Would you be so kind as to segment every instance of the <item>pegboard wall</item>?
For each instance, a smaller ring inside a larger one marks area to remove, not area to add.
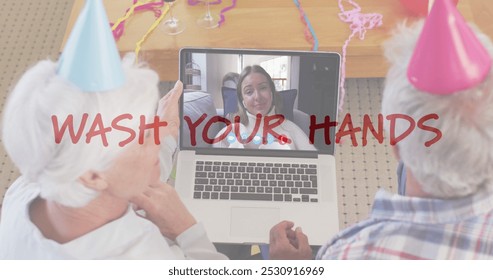
[[[30,0],[25,1],[11,0],[1,0],[0,5],[0,16],[1,21],[0,44],[0,89],[1,98],[0,111],[2,111],[8,94],[22,73],[37,61],[43,59],[57,59],[68,19],[74,0]],[[340,227],[344,228],[367,217],[376,191],[381,187],[395,191],[397,182],[395,174],[396,164],[387,141],[380,144],[370,135],[367,146],[363,147],[360,141],[358,147],[353,147],[348,137],[343,138],[344,142],[336,147],[336,161],[338,169],[337,175],[340,218]],[[351,114],[355,125],[361,125],[364,113],[370,115],[374,119],[380,111],[381,96],[383,79],[348,79],[346,84],[347,92],[346,102],[341,117],[347,113]],[[6,189],[20,175],[6,154],[2,144],[0,144],[0,206]],[[166,92],[173,86],[175,82],[165,82],[160,85],[162,91]]]
[[[343,137],[341,143],[336,146],[336,162],[338,170],[337,175],[340,225],[341,229],[367,217],[375,194],[379,188],[384,188],[390,191],[397,192],[397,178],[396,174],[397,162],[394,157],[387,136],[381,144],[369,132],[367,138],[368,142],[364,146],[361,138],[362,134],[360,131],[357,135],[358,146],[353,146],[349,136]],[[346,97],[343,111],[339,113],[339,123],[348,112],[352,119],[354,127],[362,127],[364,115],[369,115],[375,127],[377,126],[377,117],[381,110],[381,103],[384,79],[347,79],[346,84]]]
[[[42,59],[57,59],[65,30],[74,0],[25,0],[21,1],[15,0],[1,0],[0,5],[0,51],[0,113],[2,112],[7,97],[22,73],[36,62]],[[19,175],[17,170],[6,154],[3,145],[0,143],[0,205],[1,205],[5,191]]]

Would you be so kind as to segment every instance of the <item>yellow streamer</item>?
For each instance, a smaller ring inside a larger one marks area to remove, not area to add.
[[[112,29],[113,30],[115,30],[117,26],[118,27],[121,22],[125,21],[133,14],[136,7],[143,4],[143,3],[139,1],[133,5],[124,16],[120,18],[113,24]]]
[[[163,11],[162,12],[161,16],[157,19],[155,21],[151,26],[149,29],[142,38],[142,39],[137,42],[136,45],[135,53],[136,55],[135,62],[138,63],[139,51],[140,53],[141,46],[145,41],[150,34],[154,31],[164,18],[169,10],[169,5],[166,5]]]

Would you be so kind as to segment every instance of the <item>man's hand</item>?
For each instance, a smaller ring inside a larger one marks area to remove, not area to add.
[[[146,212],[146,218],[158,226],[162,234],[171,240],[175,240],[177,236],[178,236],[197,222],[182,202],[174,188],[167,184],[163,183],[159,183],[149,187],[145,192],[131,200],[136,206]]]
[[[172,135],[177,141],[178,137],[180,120],[179,115],[179,103],[183,90],[183,85],[181,81],[177,81],[173,89],[172,89],[160,100],[158,105],[157,114],[161,120],[167,121],[168,125],[166,129],[161,129],[162,133],[159,138],[163,140],[166,135]]]
[[[270,259],[289,259],[296,260],[307,259],[312,259],[312,251],[307,237],[298,226],[294,232],[292,229],[295,223],[288,221],[283,221],[271,228],[270,235],[270,242],[269,251]]]

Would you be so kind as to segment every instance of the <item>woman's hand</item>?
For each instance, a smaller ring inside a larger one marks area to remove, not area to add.
[[[149,187],[145,192],[131,200],[136,206],[146,212],[145,218],[157,225],[163,235],[172,240],[175,240],[177,236],[178,236],[196,223],[197,222],[182,202],[174,188],[167,184],[163,183],[157,183],[157,184]]]
[[[161,120],[168,122],[166,129],[161,129],[160,139],[164,139],[165,135],[172,135],[177,141],[178,137],[180,120],[179,115],[179,103],[183,90],[183,85],[181,81],[177,81],[173,89],[172,89],[160,100],[158,105],[157,114]]]

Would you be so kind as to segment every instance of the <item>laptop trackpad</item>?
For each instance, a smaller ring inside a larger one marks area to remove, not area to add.
[[[270,229],[280,221],[280,210],[276,208],[264,208],[242,207],[233,207],[231,210],[231,237],[257,237],[261,238],[269,235]]]

